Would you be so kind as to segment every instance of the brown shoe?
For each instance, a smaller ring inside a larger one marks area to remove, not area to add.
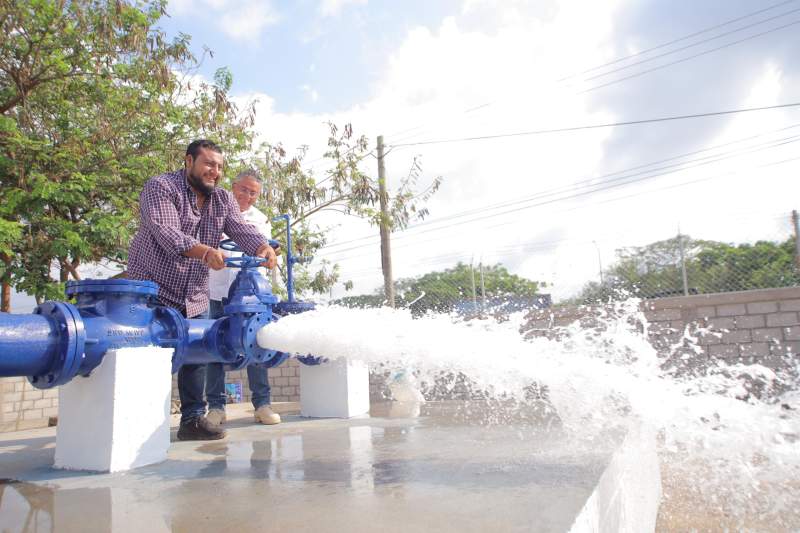
[[[226,433],[219,425],[213,424],[204,417],[202,417],[180,424],[177,436],[178,440],[186,441],[197,440],[217,440],[225,437]]]
[[[210,409],[206,415],[206,419],[213,424],[218,425],[223,425],[226,421],[226,413],[224,409],[218,409]]]
[[[264,405],[255,410],[254,416],[256,423],[261,423],[267,425],[272,425],[277,424],[281,422],[280,416],[276,413],[274,413],[268,405]]]

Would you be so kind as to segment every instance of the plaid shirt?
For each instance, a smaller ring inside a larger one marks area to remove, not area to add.
[[[208,286],[209,268],[200,261],[181,254],[201,243],[216,249],[223,232],[235,240],[248,254],[253,255],[267,242],[257,229],[243,220],[238,204],[229,192],[217,187],[207,199],[201,211],[197,206],[197,195],[187,182],[183,170],[155,176],[147,181],[140,196],[140,225],[129,249],[128,278],[155,281],[159,286],[159,300],[164,304],[184,312],[187,317],[197,316],[208,308]]]

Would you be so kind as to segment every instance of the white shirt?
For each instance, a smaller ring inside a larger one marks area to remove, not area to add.
[[[221,270],[217,270],[209,269],[209,299],[220,301],[228,296],[228,291],[240,269],[227,267]],[[244,220],[252,225],[267,239],[271,239],[271,225],[269,219],[259,210],[252,206],[241,213]],[[226,257],[237,257],[243,254],[240,252],[230,252],[221,250]],[[269,282],[270,277],[265,267],[263,273]],[[228,238],[223,234],[222,239]]]

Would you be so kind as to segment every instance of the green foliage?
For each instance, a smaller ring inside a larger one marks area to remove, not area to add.
[[[286,213],[291,215],[293,241],[297,255],[312,257],[326,244],[326,229],[312,223],[316,215],[327,210],[366,219],[373,225],[380,224],[379,195],[379,183],[362,169],[367,163],[374,164],[370,156],[366,136],[356,137],[350,123],[341,128],[329,122],[328,148],[324,156],[330,163],[330,168],[320,180],[302,167],[307,148],[302,147],[296,154],[289,154],[281,144],[261,146],[257,158],[243,165],[258,168],[265,177],[264,193],[256,205],[270,216]],[[409,173],[390,196],[390,225],[392,229],[403,229],[410,221],[423,219],[428,211],[422,206],[438,189],[442,179],[437,176],[423,192],[414,192],[421,170],[419,162],[415,160]],[[339,280],[338,265],[331,265],[323,261],[313,273],[304,265],[295,266],[295,286],[298,292],[325,293]],[[280,239],[286,232],[281,223],[274,226],[274,235]]]
[[[697,264],[696,268],[703,274],[697,288],[702,292],[720,292],[791,286],[800,284],[800,273],[794,264],[794,239],[790,238],[781,243],[759,241],[754,244],[731,245],[723,243],[711,243],[697,254],[692,262]]]
[[[480,273],[478,269],[459,262],[455,267],[441,271],[431,272],[418,277],[401,279],[396,282],[397,307],[409,307],[414,315],[418,316],[430,311],[439,312],[452,312],[460,303],[471,301],[473,297],[473,286],[475,286],[476,294],[480,295]],[[487,300],[505,300],[513,298],[529,298],[537,296],[544,284],[509,273],[505,267],[499,264],[483,267],[483,284]],[[334,302],[349,307],[379,307],[385,302],[381,291],[373,295],[348,296]]]
[[[156,24],[165,13],[166,1],[102,0],[0,0],[0,189],[0,281],[43,299],[59,295],[67,278],[79,279],[78,266],[88,263],[125,264],[129,240],[136,230],[138,197],[145,180],[154,175],[182,167],[185,146],[197,137],[211,138],[224,148],[228,176],[245,166],[258,166],[268,178],[260,207],[271,215],[290,213],[298,255],[313,256],[325,243],[325,230],[308,221],[315,213],[330,209],[366,218],[376,225],[377,182],[360,170],[368,154],[366,138],[356,137],[348,124],[342,130],[331,124],[327,158],[334,164],[321,182],[300,167],[304,152],[290,158],[280,145],[260,147],[252,157],[254,101],[241,110],[227,97],[234,81],[229,69],[219,69],[209,84],[192,76],[199,63],[189,50],[190,37],[183,33],[170,42]],[[438,187],[439,179],[419,195],[412,192],[420,169],[417,163],[392,199],[392,227],[399,228],[427,213],[421,206]],[[298,291],[326,292],[339,277],[337,265],[324,264],[312,272],[301,266],[296,270]]]
[[[736,245],[713,241],[695,240],[683,235],[685,268],[689,292],[693,294],[722,292],[791,286],[800,284],[800,274],[794,264],[794,241],[790,239],[780,243],[765,241]],[[606,283],[602,286],[595,282],[587,283],[574,303],[598,303],[630,296],[649,298],[683,294],[683,275],[681,267],[680,240],[676,237],[641,247],[626,248],[617,252],[617,262],[604,272]]]
[[[16,2],[0,1],[0,29],[5,37],[0,43],[0,256],[3,261],[2,280],[41,299],[57,296],[68,277],[79,278],[77,267],[84,263],[109,261],[124,264],[130,239],[136,228],[138,195],[146,178],[182,166],[183,152],[189,141],[199,135],[214,138],[234,154],[248,147],[251,140],[245,130],[253,122],[251,113],[240,114],[226,96],[232,80],[226,71],[219,71],[213,84],[192,85],[184,75],[197,65],[184,34],[169,43],[155,24],[164,13],[165,1],[139,2],[88,0],[57,2],[42,0],[20,0]],[[54,266],[60,273],[58,282],[50,275]]]

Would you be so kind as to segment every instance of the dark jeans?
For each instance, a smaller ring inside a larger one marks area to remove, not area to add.
[[[204,416],[206,412],[206,403],[204,399],[204,389],[206,378],[206,364],[191,364],[181,366],[178,373],[178,388],[181,406],[181,424],[183,424]],[[208,311],[200,315],[191,318],[199,319],[208,318]]]
[[[225,383],[225,372],[223,364],[212,363],[207,365],[205,380],[205,391],[209,409],[224,409],[226,404]],[[252,402],[255,409],[270,404],[270,388],[268,380],[268,372],[266,368],[256,365],[247,366],[248,382],[252,397]],[[220,301],[210,300],[209,318],[219,318],[223,313],[223,307]]]

